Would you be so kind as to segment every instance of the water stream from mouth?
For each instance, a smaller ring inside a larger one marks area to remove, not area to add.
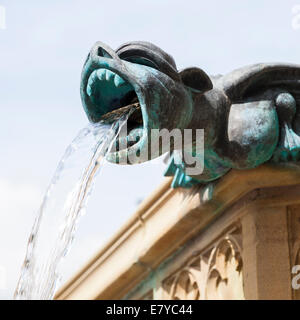
[[[72,242],[77,225],[79,217],[84,213],[89,195],[92,189],[94,178],[102,166],[106,156],[131,113],[130,111],[110,125],[103,122],[96,124],[90,124],[81,130],[66,150],[57,168],[44,197],[29,238],[25,259],[21,270],[21,274],[15,291],[14,298],[19,300],[48,299],[53,298],[60,279],[59,267],[62,260],[66,255]]]

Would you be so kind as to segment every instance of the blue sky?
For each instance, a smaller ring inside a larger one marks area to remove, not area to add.
[[[0,298],[11,298],[25,252],[28,234],[43,194],[64,150],[79,130],[88,122],[81,106],[79,91],[79,84],[82,65],[90,48],[99,39],[114,48],[129,40],[143,40],[155,43],[173,56],[179,69],[190,66],[198,66],[210,74],[223,74],[241,66],[253,63],[275,61],[300,63],[300,29],[292,28],[292,7],[300,4],[300,0],[288,1],[255,0],[249,1],[228,0],[192,1],[163,0],[115,1],[78,0],[66,1],[0,0],[0,5],[6,8],[6,29],[0,31],[0,185],[0,272],[6,272],[6,283],[0,286]],[[82,218],[72,250],[64,262],[64,280],[72,275],[133,213],[138,202],[149,194],[161,182],[164,165],[160,162],[129,167],[108,165],[99,176],[88,209],[88,214]]]

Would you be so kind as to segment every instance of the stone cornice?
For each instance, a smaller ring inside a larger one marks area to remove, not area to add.
[[[204,187],[195,187],[191,189],[170,189],[171,179],[166,179],[152,195],[142,203],[130,220],[126,223],[85,267],[57,292],[56,299],[120,299],[150,274],[152,270],[159,266],[165,259],[169,257],[189,240],[204,229],[227,209],[252,190],[263,188],[295,185],[300,183],[300,166],[295,164],[288,164],[284,165],[264,165],[252,170],[239,171],[233,170],[220,180]],[[290,196],[295,198],[295,194]]]

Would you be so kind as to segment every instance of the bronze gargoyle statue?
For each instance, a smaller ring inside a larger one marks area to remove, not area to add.
[[[129,42],[114,50],[98,41],[90,51],[83,68],[81,83],[81,96],[84,109],[91,122],[98,122],[111,114],[116,114],[128,106],[136,106],[128,120],[128,140],[133,141],[125,148],[117,150],[108,155],[109,162],[124,163],[131,154],[143,153],[144,149],[148,150],[151,143],[151,130],[156,129],[178,130],[191,129],[204,129],[204,147],[201,153],[195,155],[203,158],[203,171],[196,175],[187,175],[185,171],[186,165],[184,161],[177,164],[172,156],[165,175],[174,175],[172,187],[189,187],[198,183],[204,183],[215,180],[227,173],[231,168],[240,169],[250,169],[268,161],[277,162],[297,161],[300,157],[300,65],[277,63],[264,63],[252,65],[236,70],[224,76],[208,76],[201,68],[193,67],[178,71],[172,57],[156,46],[147,42]],[[137,157],[136,164],[161,155],[164,151],[163,145],[158,151],[151,154],[147,151],[148,157]],[[195,140],[189,150],[194,153]],[[174,145],[171,154],[176,151]]]

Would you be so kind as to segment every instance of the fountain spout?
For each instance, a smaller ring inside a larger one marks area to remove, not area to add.
[[[83,68],[81,82],[81,96],[84,109],[91,122],[110,121],[132,108],[131,114],[128,119],[125,136],[116,140],[115,147],[106,158],[111,162],[122,164],[134,164],[151,160],[167,152],[172,155],[165,175],[174,175],[173,187],[190,187],[195,184],[213,181],[224,175],[231,169],[250,169],[266,162],[298,161],[300,154],[300,116],[299,112],[300,98],[300,65],[277,63],[262,63],[241,68],[223,76],[208,76],[201,68],[193,67],[178,71],[173,58],[157,46],[147,42],[129,42],[114,50],[98,41],[90,51]],[[193,166],[186,159],[187,154],[201,164],[201,170],[188,170]],[[192,131],[190,142],[185,143],[183,138],[187,129]],[[176,143],[176,132],[181,138],[181,143]],[[201,139],[196,132],[203,129]]]

